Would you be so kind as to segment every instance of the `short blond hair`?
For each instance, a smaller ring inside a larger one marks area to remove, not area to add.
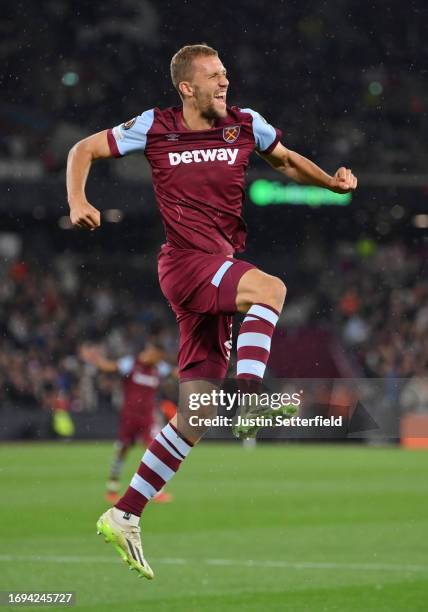
[[[171,59],[170,69],[172,82],[177,91],[181,95],[179,88],[179,83],[191,79],[193,70],[193,60],[198,57],[218,56],[218,52],[214,49],[203,43],[201,44],[187,45],[178,50]]]

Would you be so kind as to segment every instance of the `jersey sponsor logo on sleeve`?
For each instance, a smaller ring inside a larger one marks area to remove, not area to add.
[[[128,130],[131,128],[132,128],[136,121],[137,117],[134,117],[123,124],[123,128],[126,130]]]
[[[223,138],[227,143],[231,144],[235,142],[238,138],[240,133],[240,126],[229,126],[223,128]]]
[[[172,152],[168,153],[170,165],[173,166],[178,165],[182,163],[186,164],[195,163],[221,161],[225,161],[228,165],[232,165],[235,163],[239,149],[221,148],[216,149],[197,150],[178,152]]]

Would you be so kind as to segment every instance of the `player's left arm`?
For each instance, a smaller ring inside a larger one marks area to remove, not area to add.
[[[258,152],[258,154],[276,170],[284,174],[295,182],[304,184],[317,186],[326,188],[337,193],[345,193],[355,190],[357,186],[357,179],[349,168],[344,167],[340,167],[333,176],[329,175],[314,163],[296,152],[288,149],[278,142],[272,151],[269,153]]]

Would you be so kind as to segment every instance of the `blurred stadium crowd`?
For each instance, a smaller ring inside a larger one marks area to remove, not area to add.
[[[148,337],[157,337],[172,354],[177,351],[177,330],[172,314],[156,286],[156,280],[138,284],[127,277],[119,278],[116,265],[106,255],[100,263],[81,265],[75,254],[53,255],[49,271],[29,261],[1,265],[0,275],[0,402],[49,409],[60,407],[75,411],[117,408],[120,401],[119,378],[101,374],[96,377],[90,367],[79,360],[79,347],[84,343],[101,344],[107,355],[114,358],[139,351]],[[427,249],[411,250],[400,242],[378,247],[373,243],[340,243],[328,252],[317,251],[316,259],[308,252],[304,253],[298,266],[299,289],[294,292],[292,286],[278,332],[282,336],[311,324],[311,338],[316,328],[325,329],[341,346],[352,367],[353,375],[388,379],[409,378],[411,384],[421,388],[411,401],[428,404],[428,385],[419,378],[428,374],[428,302]],[[277,352],[272,355],[269,368],[274,371],[284,355]],[[299,369],[299,356],[292,354],[295,371]],[[312,356],[305,351],[304,361],[308,362]],[[338,376],[337,370],[331,370],[330,377]],[[316,377],[317,371],[315,367],[310,375]]]
[[[139,352],[148,338],[156,337],[169,350],[176,350],[175,328],[171,329],[166,304],[151,301],[146,291],[143,302],[137,288],[132,296],[121,284],[114,265],[106,265],[107,257],[100,263],[82,267],[71,254],[53,257],[48,273],[44,266],[20,261],[0,267],[0,402],[35,408],[40,406],[46,409],[63,408],[76,411],[115,406],[120,402],[120,386],[114,377],[101,375],[94,377],[92,366],[83,364],[79,358],[80,347],[84,344],[101,343],[110,357],[114,358]]]
[[[425,31],[427,8],[423,0],[411,0],[406,3],[370,3],[362,10],[358,0],[343,0],[339,3],[280,1],[270,12],[257,0],[216,3],[209,15],[193,0],[180,3],[146,0],[106,1],[101,4],[60,0],[54,2],[26,3],[7,0],[2,3],[0,42],[1,83],[6,94],[0,101],[0,160],[19,161],[41,158],[44,174],[63,168],[68,147],[84,135],[115,125],[153,106],[166,106],[179,103],[169,79],[169,59],[180,45],[203,40],[219,49],[231,77],[230,103],[253,107],[284,131],[284,141],[328,168],[350,162],[361,171],[392,172],[397,170],[426,171],[427,153],[422,140],[413,136],[428,129],[428,94],[424,85],[428,62],[428,43]]]

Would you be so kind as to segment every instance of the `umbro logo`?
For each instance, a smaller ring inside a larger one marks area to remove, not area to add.
[[[171,141],[177,141],[179,139],[179,135],[177,134],[171,133],[166,135],[166,140]]]

